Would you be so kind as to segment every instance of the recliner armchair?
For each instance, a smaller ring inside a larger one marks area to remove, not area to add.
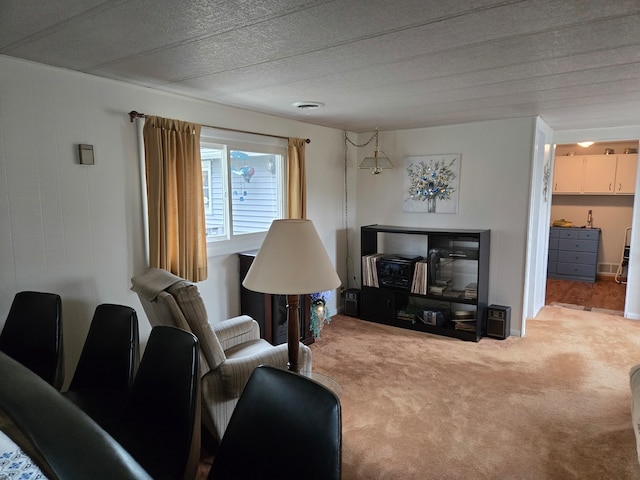
[[[151,268],[141,275],[132,278],[132,290],[137,293],[152,326],[171,325],[192,332],[200,341],[202,420],[216,441],[220,441],[239,398],[253,370],[258,366],[264,364],[286,369],[288,361],[287,344],[275,346],[260,338],[259,324],[247,315],[238,316],[215,324],[209,323],[205,307],[196,285],[162,269]],[[312,351],[305,345],[299,342],[299,358],[301,370],[310,372],[312,368]]]

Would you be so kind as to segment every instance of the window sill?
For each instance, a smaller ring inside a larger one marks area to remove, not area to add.
[[[209,258],[218,256],[235,254],[239,252],[259,249],[265,237],[267,232],[262,232],[260,233],[248,234],[235,237],[229,240],[207,240],[207,257]]]

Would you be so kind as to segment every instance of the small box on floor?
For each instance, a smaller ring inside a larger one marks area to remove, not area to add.
[[[511,307],[507,306],[497,305],[491,305],[487,306],[487,336],[499,339],[506,339],[510,334],[510,321]]]
[[[347,289],[345,292],[344,315],[359,317],[360,313],[360,289]]]

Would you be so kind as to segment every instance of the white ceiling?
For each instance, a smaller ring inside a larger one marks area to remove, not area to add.
[[[77,0],[55,1],[33,0],[1,0],[0,5],[0,54],[119,80],[202,99],[355,132],[412,128],[516,117],[541,115],[555,130],[640,125],[640,0],[243,0]],[[300,101],[324,102],[322,109],[300,110],[292,105]]]

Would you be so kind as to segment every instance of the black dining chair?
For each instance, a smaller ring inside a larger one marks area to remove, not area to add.
[[[254,370],[235,408],[215,456],[208,480],[254,479],[284,479],[339,480],[341,475],[342,437],[341,408],[339,399],[331,390],[307,377],[271,366],[261,365]]]
[[[152,329],[129,396],[123,420],[106,426],[106,430],[129,452],[155,480],[193,479],[198,465],[200,450],[200,395],[199,350],[197,336],[172,326],[157,326]]]
[[[102,426],[122,417],[126,400],[133,384],[140,361],[139,328],[136,311],[131,307],[113,304],[102,304],[97,306],[77,365],[68,389],[64,395]]]
[[[61,298],[58,294],[30,291],[16,293],[0,336],[0,350],[31,370],[57,389],[60,390],[64,381],[64,363],[62,315]]]

